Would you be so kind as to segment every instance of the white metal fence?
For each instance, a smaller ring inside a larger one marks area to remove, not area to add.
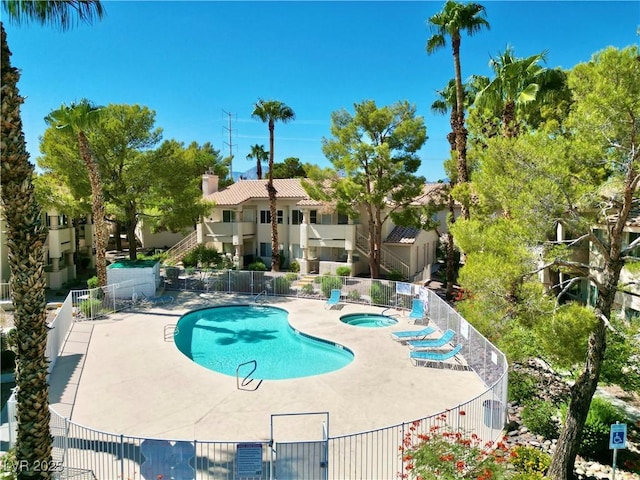
[[[328,276],[301,276],[290,273],[231,271],[173,270],[167,269],[164,282],[167,289],[271,295],[281,295],[321,299],[328,297],[331,289],[340,288],[343,301],[410,309],[414,298],[423,298],[428,306],[428,319],[441,329],[454,329],[466,362],[488,387],[483,394],[460,405],[452,405],[446,412],[374,430],[333,437],[327,435],[320,442],[252,441],[221,442],[190,439],[151,439],[106,432],[79,425],[52,411],[51,429],[54,440],[54,460],[65,464],[59,478],[116,479],[246,479],[396,479],[405,467],[399,448],[406,435],[429,431],[442,415],[447,415],[449,424],[488,441],[499,441],[506,417],[507,365],[505,356],[434,292],[418,285],[382,280]],[[107,288],[71,292],[60,309],[51,331],[47,351],[52,364],[61,351],[65,336],[74,321],[91,320],[131,305],[132,299],[118,299],[118,287],[135,293],[135,287],[128,283]]]

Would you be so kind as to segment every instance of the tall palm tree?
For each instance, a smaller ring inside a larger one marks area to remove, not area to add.
[[[470,36],[484,28],[489,28],[489,24],[483,16],[485,9],[482,5],[475,3],[462,4],[452,0],[447,0],[442,11],[430,17],[428,21],[434,34],[430,37],[427,43],[427,53],[431,54],[446,45],[446,36],[451,38],[454,65],[456,92],[455,124],[454,129],[456,142],[458,178],[458,183],[466,183],[469,179],[466,157],[466,145],[467,133],[464,123],[464,93],[461,74],[460,57],[461,31],[466,31]],[[465,220],[469,218],[468,206],[463,203],[462,208],[462,215]]]
[[[103,190],[101,176],[97,161],[94,156],[87,137],[86,132],[96,125],[99,119],[101,109],[85,99],[77,103],[73,103],[69,106],[63,104],[60,108],[50,113],[45,119],[46,123],[77,138],[80,156],[85,164],[88,173],[92,191],[92,213],[95,230],[96,268],[99,286],[107,285],[106,260],[107,232],[105,224],[105,211]]]
[[[245,157],[249,160],[253,160],[252,159],[256,161],[256,173],[258,179],[262,179],[262,162],[269,158],[269,152],[265,151],[263,145],[256,145],[251,146],[251,152]]]
[[[535,101],[547,74],[548,70],[540,66],[540,62],[545,61],[546,51],[526,58],[518,58],[514,56],[513,48],[509,46],[495,58],[491,58],[489,63],[495,74],[495,78],[489,82],[478,94],[474,104],[482,108],[487,107],[501,112],[502,129],[504,137],[510,138],[518,135],[519,129],[517,111],[530,102]]]
[[[278,238],[277,216],[276,205],[276,196],[277,192],[273,184],[274,143],[274,129],[276,121],[286,123],[295,119],[295,113],[288,105],[276,100],[267,100],[259,99],[254,106],[252,116],[259,119],[264,123],[268,123],[269,133],[269,168],[267,188],[270,204],[270,213],[272,229],[272,271],[279,271],[280,265],[280,258]]]
[[[23,466],[17,474],[19,479],[52,478],[52,472],[34,470],[39,466],[51,464],[52,443],[48,396],[46,348],[47,338],[47,321],[43,255],[39,254],[43,248],[45,233],[40,221],[40,208],[35,199],[32,182],[34,167],[30,162],[24,138],[20,110],[23,100],[18,90],[19,70],[11,65],[10,56],[4,25],[0,21],[0,88],[1,94],[0,139],[3,147],[0,153],[0,188],[3,214],[6,219],[8,258],[11,273],[10,282],[12,293],[16,336],[17,434],[15,448],[17,461]],[[2,6],[7,18],[15,22],[35,21],[41,24],[54,24],[64,30],[70,27],[75,19],[90,23],[95,17],[99,18],[104,14],[100,2],[91,0],[83,1],[18,1],[3,0]]]

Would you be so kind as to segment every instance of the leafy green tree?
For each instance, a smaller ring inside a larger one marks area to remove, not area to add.
[[[302,182],[310,196],[315,199],[335,202],[338,210],[354,218],[360,215],[361,210],[365,211],[369,245],[369,265],[372,278],[380,278],[380,268],[383,224],[389,219],[400,225],[421,225],[420,220],[424,212],[413,202],[423,194],[425,179],[415,174],[420,165],[420,160],[416,152],[423,146],[427,138],[423,117],[416,116],[415,107],[406,102],[398,102],[390,106],[378,108],[374,101],[368,100],[354,105],[355,116],[344,110],[332,112],[331,139],[323,139],[323,152],[333,165],[333,169],[312,168],[307,172],[310,180]]]
[[[469,312],[476,310],[493,324],[514,322],[539,328],[541,332],[570,332],[577,336],[587,335],[583,362],[573,387],[566,417],[548,473],[553,480],[572,478],[574,465],[590,404],[604,365],[608,329],[611,321],[621,270],[629,258],[628,253],[640,244],[640,239],[624,246],[625,228],[632,218],[640,175],[638,168],[640,146],[637,132],[640,115],[640,72],[637,46],[620,49],[609,48],[594,55],[590,62],[578,65],[567,75],[574,101],[569,117],[560,125],[556,123],[514,138],[491,138],[479,156],[479,167],[472,177],[478,198],[473,222],[456,222],[454,236],[467,255],[467,262],[460,275],[460,283],[471,292]],[[593,309],[577,308],[561,301],[570,288],[584,281],[598,290]],[[562,274],[559,285],[547,285],[546,294],[535,274],[553,268]],[[571,246],[588,241],[593,252],[591,264],[573,256]],[[565,235],[556,238],[558,224]],[[548,354],[557,355],[560,350],[547,349]],[[605,226],[597,236],[594,226]],[[493,278],[481,280],[480,271]],[[590,325],[583,335],[575,332]],[[570,351],[576,352],[579,342]]]
[[[300,160],[295,157],[289,157],[284,159],[283,163],[275,163],[273,167],[275,172],[273,174],[274,178],[282,179],[293,178],[306,178],[307,176],[305,166],[301,164]]]
[[[98,123],[102,108],[94,106],[89,100],[84,99],[68,106],[63,104],[60,108],[51,112],[45,119],[48,125],[65,135],[71,135],[78,143],[78,150],[87,172],[91,186],[92,204],[92,216],[95,229],[96,268],[99,286],[107,286],[106,257],[106,248],[108,241],[108,235],[106,224],[105,205],[101,172],[86,133]]]
[[[251,146],[251,152],[246,156],[247,160],[252,160],[252,159],[256,161],[256,174],[258,179],[262,179],[262,162],[269,159],[269,152],[265,151],[263,145],[255,145]]]
[[[447,0],[442,11],[430,17],[428,21],[433,32],[426,45],[427,53],[431,54],[446,45],[446,38],[450,36],[454,65],[456,97],[454,127],[456,145],[457,159],[458,183],[466,184],[469,180],[466,151],[467,133],[464,122],[464,91],[462,80],[460,58],[461,31],[466,31],[470,36],[485,28],[489,29],[489,22],[482,16],[486,10],[482,5],[475,3],[462,4],[452,0]],[[463,202],[462,207],[462,218],[469,218],[468,206]]]
[[[3,215],[6,220],[8,257],[16,333],[17,361],[16,365],[17,403],[17,435],[15,449],[16,461],[25,466],[18,473],[18,479],[34,478],[47,479],[52,477],[52,472],[36,471],[37,465],[50,464],[52,447],[48,394],[46,349],[47,337],[47,323],[43,256],[33,253],[42,251],[45,235],[40,219],[40,208],[35,199],[32,183],[33,168],[25,144],[20,109],[23,100],[18,90],[19,70],[12,65],[4,25],[0,21],[0,87],[1,97],[0,140],[2,144],[0,168],[0,181]],[[68,1],[3,1],[2,6],[8,19],[17,23],[34,21],[43,24],[51,24],[65,30],[76,20],[88,22],[101,17],[104,12],[99,1],[72,2]]]
[[[146,107],[135,105],[109,105],[103,109],[100,120],[88,134],[102,174],[104,193],[109,215],[118,225],[124,225],[130,245],[129,255],[132,260],[137,256],[135,229],[140,219],[154,231],[168,230],[177,231],[192,226],[205,211],[207,205],[201,201],[200,177],[206,170],[211,169],[223,179],[227,178],[228,170],[220,159],[219,153],[209,144],[200,145],[193,143],[187,147],[177,141],[166,141],[157,146],[161,138],[161,129],[155,127],[155,113]],[[45,131],[41,145],[43,156],[37,159],[46,176],[52,176],[67,188],[77,200],[87,195],[88,182],[78,164],[78,149],[55,129],[51,128]]]
[[[277,208],[276,199],[277,191],[273,184],[274,152],[274,131],[276,122],[286,123],[295,119],[295,113],[288,105],[276,100],[270,100],[266,101],[261,98],[254,106],[252,116],[259,119],[264,123],[268,123],[269,135],[269,171],[267,188],[270,204],[270,213],[272,221],[272,263],[271,267],[272,271],[279,271],[280,267],[280,258],[278,238],[278,226],[275,220],[277,217]]]

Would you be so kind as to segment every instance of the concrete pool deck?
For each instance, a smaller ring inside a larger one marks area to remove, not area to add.
[[[209,306],[253,303],[254,297],[246,295],[179,293],[172,304],[136,308],[115,314],[104,320],[75,323],[50,377],[50,403],[56,412],[78,424],[111,433],[154,438],[224,441],[270,440],[271,414],[329,412],[329,435],[336,436],[372,430],[418,419],[461,404],[484,392],[486,388],[474,372],[411,366],[408,347],[391,339],[390,333],[395,330],[421,329],[401,314],[397,325],[383,328],[364,328],[347,325],[339,321],[340,316],[350,313],[372,312],[379,313],[384,309],[364,305],[340,304],[339,308],[325,309],[325,301],[268,296],[265,303],[288,310],[290,324],[302,332],[344,345],[355,353],[354,361],[340,370],[322,375],[288,380],[266,380],[255,390],[238,390],[235,377],[219,374],[193,363],[176,348],[172,335],[165,341],[165,325],[175,325],[181,315],[193,309]],[[318,440],[321,436],[321,424],[324,416],[276,417],[274,424],[281,437],[288,440]]]

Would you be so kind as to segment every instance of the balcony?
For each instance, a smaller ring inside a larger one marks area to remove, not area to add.
[[[356,225],[332,225],[306,224],[301,226],[301,245],[304,249],[304,239],[306,239],[306,247],[332,247],[343,248],[346,250],[353,250],[355,247],[355,239]]]
[[[73,228],[51,228],[48,232],[48,238],[49,256],[57,258],[62,257],[63,253],[73,251],[74,247],[73,234]]]
[[[205,222],[203,232],[204,241],[211,241],[225,243],[231,243],[234,245],[242,245],[244,240],[244,239],[255,236],[256,230],[256,224],[252,222]]]

